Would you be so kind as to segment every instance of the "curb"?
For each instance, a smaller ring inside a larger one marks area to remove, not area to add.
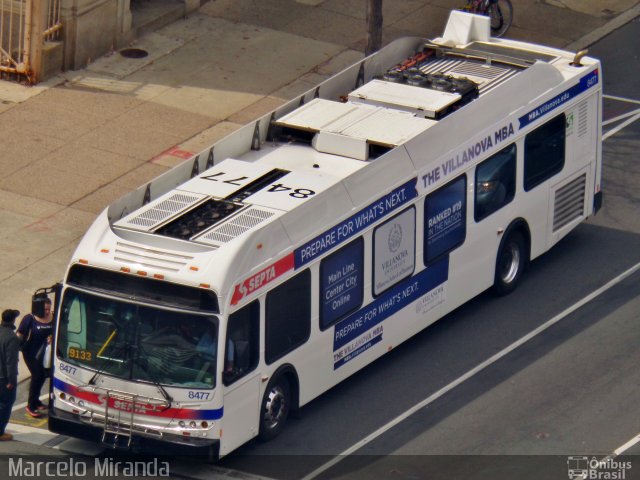
[[[605,24],[564,47],[566,50],[573,51],[577,51],[588,47],[595,43],[619,28],[633,20],[640,15],[640,3],[625,12],[622,13]]]

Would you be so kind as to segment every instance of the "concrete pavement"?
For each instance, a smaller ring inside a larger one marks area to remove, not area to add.
[[[0,80],[0,266],[0,309],[15,308],[28,313],[32,291],[62,279],[70,255],[95,216],[112,201],[204,149],[218,139],[362,58],[366,39],[365,1],[359,0],[210,0],[196,13],[136,40],[135,46],[149,52],[145,58],[128,59],[115,52],[97,60],[82,70],[67,72],[33,88]],[[514,22],[507,37],[578,50],[640,15],[640,0],[514,0]],[[384,44],[404,35],[440,36],[451,8],[464,3],[460,0],[396,0],[384,2]],[[29,372],[21,365],[22,380]]]

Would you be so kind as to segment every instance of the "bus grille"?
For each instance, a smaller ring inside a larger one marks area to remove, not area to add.
[[[586,174],[583,174],[564,186],[557,190],[555,194],[554,216],[553,225],[553,232],[555,232],[577,218],[581,218],[584,214],[584,202],[586,183]]]
[[[146,267],[173,272],[177,272],[195,258],[191,255],[168,251],[157,248],[147,248],[137,245],[121,242],[117,242],[117,246],[114,253],[114,260],[126,264],[137,264]]]

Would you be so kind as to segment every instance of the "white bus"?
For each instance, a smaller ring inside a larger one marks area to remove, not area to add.
[[[53,432],[100,441],[116,449],[163,445],[220,458],[256,436],[269,440],[283,430],[287,416],[470,299],[491,287],[499,294],[510,293],[520,281],[529,260],[539,257],[601,205],[601,68],[596,59],[543,46],[489,37],[488,18],[454,11],[441,39],[402,38],[214,145],[108,207],[88,230],[73,256],[59,292],[49,427]]]

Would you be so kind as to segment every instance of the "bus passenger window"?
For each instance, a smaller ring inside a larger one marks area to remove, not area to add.
[[[476,171],[475,196],[475,204],[474,217],[477,222],[487,217],[512,201],[515,195],[516,179],[516,145],[512,144],[486,160],[477,166]]]
[[[364,289],[364,239],[360,237],[323,259],[320,265],[320,330],[325,330],[349,314],[356,310],[362,305]]]
[[[266,301],[265,324],[265,361],[270,364],[306,342],[310,335],[311,323],[311,275],[309,270],[307,269],[270,291],[267,295]]]
[[[563,168],[565,159],[566,121],[565,113],[563,113],[529,133],[525,138],[524,163],[524,190],[528,191],[560,172]]]
[[[466,237],[467,195],[467,178],[464,174],[428,195],[425,200],[424,217],[424,262],[427,267],[443,256],[454,250],[463,244]]]
[[[374,229],[373,238],[373,294],[377,296],[403,280],[411,276],[415,269],[415,236],[416,212],[415,207],[410,207]]]
[[[228,385],[243,377],[252,371],[257,367],[259,359],[259,331],[260,305],[258,299],[250,304],[235,312],[229,316],[227,331],[227,338],[224,357],[225,361],[223,380],[224,384]]]

